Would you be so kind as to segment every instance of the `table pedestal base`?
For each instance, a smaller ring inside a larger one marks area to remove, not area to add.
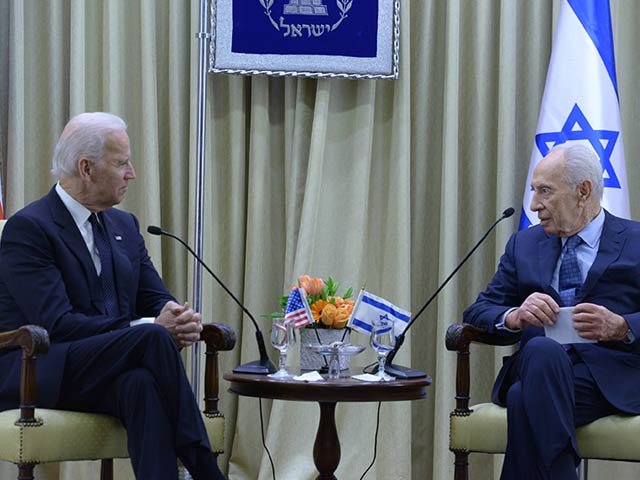
[[[334,473],[339,464],[341,452],[340,445],[335,422],[335,412],[336,402],[319,402],[320,410],[320,419],[313,450],[313,455],[315,466],[320,474],[316,480],[336,480]]]

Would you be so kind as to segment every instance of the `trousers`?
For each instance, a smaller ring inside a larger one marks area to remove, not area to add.
[[[127,431],[129,456],[137,479],[174,480],[178,478],[177,461],[178,457],[195,480],[213,480],[224,479],[211,450],[202,417],[190,386],[177,346],[168,330],[156,324],[144,324],[71,342],[67,356],[61,394],[57,408],[77,411],[108,414],[119,418]]]
[[[567,349],[553,340],[541,336],[532,338],[519,351],[515,366],[516,376],[507,393],[507,413],[508,423],[507,444],[501,477],[502,480],[556,480],[577,479],[576,468],[580,461],[575,432],[576,427],[589,423],[601,417],[615,413],[616,409],[605,399],[588,369],[574,349]]]

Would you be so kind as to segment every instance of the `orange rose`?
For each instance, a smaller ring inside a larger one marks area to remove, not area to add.
[[[321,320],[323,324],[330,327],[333,326],[334,320],[337,313],[337,307],[329,302],[322,310],[321,316]]]
[[[347,300],[343,300],[342,304],[337,308],[337,312],[333,324],[333,328],[339,329],[345,327],[352,313],[353,309],[353,303]]]
[[[349,318],[349,315],[342,317],[342,314],[338,314],[335,319],[332,328],[336,329],[340,329],[345,328],[348,322]]]
[[[312,278],[307,275],[301,275],[298,280],[300,285],[305,291],[307,295],[319,295],[322,291],[324,287],[324,281],[320,278]]]
[[[312,279],[312,291],[311,295],[319,295],[323,292],[324,286],[324,282],[322,278],[317,277]]]

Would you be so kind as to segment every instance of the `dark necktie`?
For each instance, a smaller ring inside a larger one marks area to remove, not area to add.
[[[558,287],[559,293],[563,306],[571,306],[575,305],[575,298],[579,288],[582,284],[582,277],[579,266],[576,251],[576,247],[580,244],[581,238],[577,235],[568,238],[564,247],[564,254],[559,272],[559,283]]]
[[[92,228],[95,244],[97,248],[100,259],[101,267],[101,272],[100,277],[104,301],[105,313],[111,316],[119,316],[118,302],[115,287],[112,253],[110,244],[107,237],[106,232],[100,220],[98,219],[97,214],[92,214],[89,218]]]

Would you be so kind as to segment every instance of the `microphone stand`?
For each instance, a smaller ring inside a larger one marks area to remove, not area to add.
[[[427,308],[451,279],[459,270],[493,230],[499,222],[513,215],[515,210],[510,207],[505,210],[500,218],[495,221],[483,236],[467,254],[457,266],[420,309],[411,319],[401,334],[397,337],[395,346],[387,356],[386,363],[384,368],[385,372],[394,377],[403,379],[410,378],[418,378],[425,377],[426,373],[411,368],[392,364],[393,360],[404,342],[405,338],[405,334],[416,320]],[[373,371],[377,372],[377,364]]]
[[[149,226],[146,231],[154,235],[163,235],[168,236],[174,239],[184,246],[217,282],[251,320],[256,330],[255,335],[260,357],[259,359],[236,367],[233,371],[235,373],[243,373],[264,375],[275,372],[276,368],[272,361],[268,357],[262,332],[253,316],[249,311],[237,298],[218,277],[191,248],[187,243],[173,233],[164,230],[159,227]]]

